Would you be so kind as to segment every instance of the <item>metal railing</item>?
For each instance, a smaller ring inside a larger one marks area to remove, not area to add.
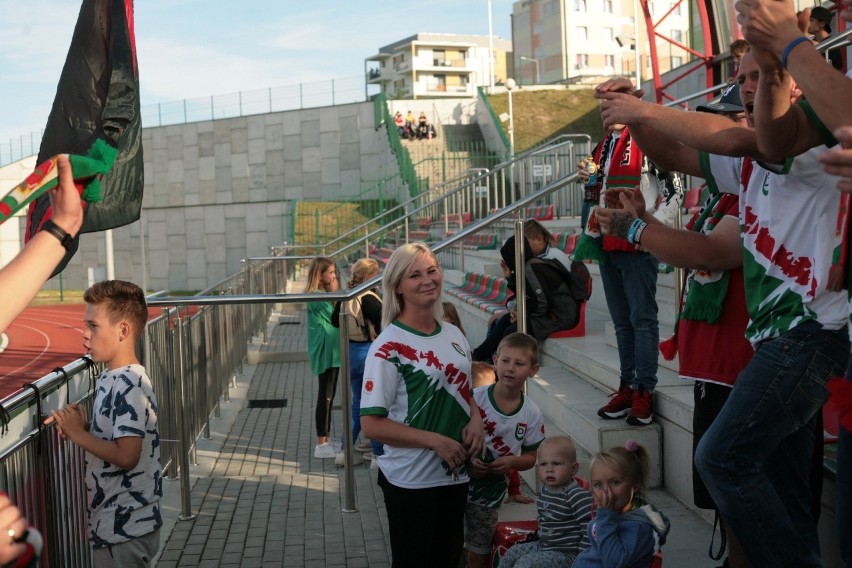
[[[195,462],[195,442],[201,437],[210,438],[210,417],[219,415],[220,398],[229,401],[228,392],[246,356],[249,343],[256,334],[265,331],[272,305],[227,301],[233,294],[243,297],[253,291],[266,297],[281,290],[286,277],[281,264],[274,262],[246,263],[241,272],[201,292],[209,300],[201,304],[193,301],[191,309],[183,305],[188,298],[173,298],[165,302],[159,294],[149,297],[149,305],[170,306],[162,315],[150,321],[138,346],[158,399],[158,413],[163,477],[180,478],[182,506],[181,519],[191,518],[189,464]],[[91,567],[87,527],[84,453],[73,444],[61,441],[54,427],[41,423],[49,412],[73,401],[86,406],[90,416],[98,367],[85,356],[39,379],[0,401],[0,420],[3,426],[0,438],[0,490],[6,492],[27,518],[44,536],[43,564],[51,566]]]

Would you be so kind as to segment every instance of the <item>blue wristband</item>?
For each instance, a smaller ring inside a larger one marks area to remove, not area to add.
[[[648,224],[639,218],[636,218],[630,225],[626,239],[632,244],[637,244],[638,240],[638,236],[643,232],[644,226]],[[639,235],[636,234],[638,230]]]
[[[791,52],[795,47],[801,43],[806,41],[810,42],[811,41],[808,37],[802,36],[797,38],[790,42],[784,50],[781,59],[782,66],[786,69],[787,67],[787,61],[789,56]]]

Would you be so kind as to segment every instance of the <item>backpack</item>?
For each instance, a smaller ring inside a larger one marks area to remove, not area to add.
[[[538,340],[543,341],[549,335],[555,331],[574,328],[579,320],[579,306],[580,302],[573,297],[572,288],[573,279],[571,275],[562,263],[555,259],[545,259],[536,257],[527,261],[525,268],[525,276],[527,283],[527,296],[535,299],[538,313],[527,313],[527,326],[530,334]],[[544,265],[554,272],[562,282],[554,289],[544,287],[532,267],[537,264]]]
[[[377,337],[377,333],[372,324],[364,316],[362,311],[361,298],[364,296],[359,296],[349,301],[350,312],[347,319],[350,341],[356,341],[361,342],[368,341],[372,341]],[[371,295],[378,297],[374,292],[368,291],[363,295]]]
[[[574,260],[571,264],[571,281],[570,286],[571,293],[574,299],[581,303],[586,301],[590,298],[592,290],[591,276],[587,266],[582,260]]]
[[[565,283],[568,287],[571,295],[576,301],[581,303],[586,301],[590,298],[591,292],[591,276],[587,267],[584,262],[578,260],[572,261],[570,273],[566,270],[564,265],[559,260],[546,258],[535,257],[528,262],[535,263],[543,263],[552,266],[562,278]]]

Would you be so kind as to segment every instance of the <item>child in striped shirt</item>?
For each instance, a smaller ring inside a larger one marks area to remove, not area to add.
[[[576,457],[576,447],[569,437],[551,437],[544,440],[538,449],[537,468],[539,479],[543,485],[537,501],[538,513],[538,541],[516,545],[510,548],[500,562],[501,568],[543,568],[571,566],[577,556],[590,545],[586,528],[592,513],[592,495],[577,484],[574,478],[579,468]]]

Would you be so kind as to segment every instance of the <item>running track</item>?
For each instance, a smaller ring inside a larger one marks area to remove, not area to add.
[[[22,384],[33,381],[49,373],[54,369],[65,365],[85,354],[82,339],[85,303],[70,305],[35,306],[27,309],[4,331],[10,340],[6,350],[0,354],[0,399],[20,388]]]

